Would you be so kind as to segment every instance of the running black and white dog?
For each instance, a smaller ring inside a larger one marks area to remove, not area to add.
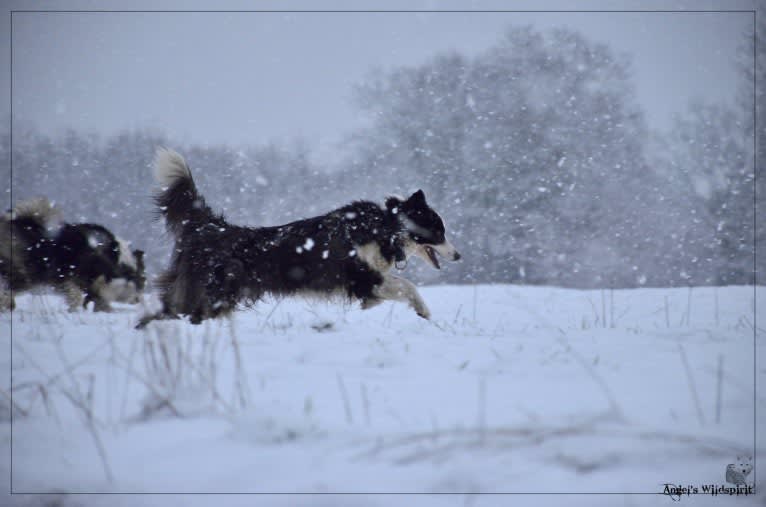
[[[159,148],[155,162],[155,176],[162,188],[156,199],[158,209],[175,241],[171,264],[158,280],[163,308],[157,313],[144,316],[136,327],[141,328],[154,319],[174,318],[188,314],[192,323],[229,314],[240,303],[253,304],[265,295],[279,296],[309,294],[328,298],[337,294],[361,302],[362,308],[369,308],[387,300],[406,301],[419,316],[428,319],[431,314],[413,283],[389,273],[394,264],[416,254],[439,270],[436,253],[450,260],[458,260],[461,256],[446,238],[444,221],[427,203],[423,192],[419,190],[406,199],[389,197],[383,206],[367,201],[357,201],[323,215],[278,226],[253,228],[233,225],[212,211],[198,191],[189,168],[182,156],[171,150]]]
[[[94,311],[110,311],[110,302],[138,303],[145,284],[143,254],[142,250],[131,250],[127,242],[117,237],[103,226],[89,223],[76,224],[60,223],[57,210],[43,197],[18,204],[14,209],[0,217],[0,311],[15,308],[14,294],[42,286],[50,286],[65,297],[70,311],[74,311],[93,302]]]

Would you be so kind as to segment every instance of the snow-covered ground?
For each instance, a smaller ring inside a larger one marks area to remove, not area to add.
[[[14,314],[0,314],[3,353],[0,365],[3,394],[12,391],[15,405],[12,428],[7,397],[2,398],[0,430],[6,450],[12,438],[12,466],[9,452],[2,452],[1,474],[12,474],[12,491],[49,495],[9,497],[12,505],[367,505],[506,505],[510,504],[653,505],[672,500],[657,495],[667,482],[684,486],[723,485],[726,465],[753,453],[754,407],[766,411],[766,394],[754,392],[754,331],[759,345],[758,383],[765,379],[763,329],[754,330],[755,293],[752,287],[591,291],[486,285],[427,287],[421,291],[433,314],[432,323],[421,319],[403,305],[387,303],[366,312],[352,306],[293,300],[267,303],[237,313],[234,319],[194,326],[184,321],[155,322],[142,332],[132,329],[143,309],[118,305],[111,314],[67,313],[63,301],[54,296],[23,295]],[[619,493],[615,495],[539,496],[472,495],[473,493]],[[190,493],[328,493],[324,495],[194,495]],[[68,495],[64,493],[185,493],[189,495]],[[719,505],[724,498],[700,495],[684,501]],[[457,493],[453,495],[386,496],[371,493]],[[738,506],[765,500],[753,496],[737,499]],[[354,492],[365,496],[329,495]]]

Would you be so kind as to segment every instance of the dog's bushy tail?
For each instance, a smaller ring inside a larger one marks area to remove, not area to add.
[[[60,218],[59,210],[45,197],[38,197],[19,202],[9,213],[2,214],[2,220],[9,220],[24,219],[31,220],[37,223],[42,227],[53,227]]]
[[[155,177],[161,188],[155,199],[159,214],[164,217],[169,231],[178,237],[187,223],[202,223],[212,218],[213,214],[202,197],[198,192],[190,170],[184,158],[172,149],[158,147],[155,159]]]
[[[29,248],[47,235],[47,229],[53,229],[60,225],[60,219],[59,210],[49,201],[43,197],[38,197],[19,202],[12,209],[0,214],[0,312],[5,308],[13,307],[13,297],[7,291],[14,279],[22,286],[28,275],[23,261],[28,255]],[[27,243],[26,238],[33,238],[32,243]]]

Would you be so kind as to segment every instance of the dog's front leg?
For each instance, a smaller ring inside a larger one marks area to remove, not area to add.
[[[430,312],[416,288],[410,281],[392,275],[386,274],[382,283],[374,288],[373,292],[376,297],[383,299],[407,302],[419,316],[430,320]]]
[[[109,291],[109,287],[104,275],[98,277],[92,285],[87,290],[84,304],[86,307],[90,300],[94,302],[93,312],[110,312],[112,309],[109,301],[113,298]]]

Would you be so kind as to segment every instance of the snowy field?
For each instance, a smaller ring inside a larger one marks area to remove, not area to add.
[[[498,285],[424,287],[421,292],[433,314],[432,323],[421,319],[403,305],[388,303],[366,312],[352,306],[293,300],[265,303],[236,314],[235,319],[193,326],[184,321],[155,322],[142,332],[132,329],[143,309],[118,305],[111,314],[67,313],[62,298],[29,294],[18,298],[18,311],[0,316],[2,351],[0,371],[4,394],[13,389],[12,491],[49,494],[45,496],[13,495],[10,505],[236,505],[321,506],[570,504],[581,505],[669,505],[670,498],[655,495],[668,483],[687,485],[724,484],[725,467],[740,455],[753,453],[754,404],[766,411],[766,394],[754,392],[754,292],[752,287],[586,291]],[[5,396],[0,407],[2,439],[6,448],[11,441],[10,404]],[[474,495],[475,493],[619,493],[615,495],[539,496]],[[764,381],[764,332],[758,328],[758,383]],[[680,500],[716,506],[729,498],[701,495]],[[327,493],[323,495],[194,495],[190,493]],[[65,495],[66,493],[188,493],[182,495]],[[731,499],[738,505],[763,504],[764,486],[757,497]],[[456,493],[452,495],[385,496],[370,493]],[[11,472],[10,452],[2,452],[2,476]],[[368,493],[362,496],[333,496],[338,493]],[[13,343],[7,332],[13,318]],[[766,293],[758,288],[759,306]]]

